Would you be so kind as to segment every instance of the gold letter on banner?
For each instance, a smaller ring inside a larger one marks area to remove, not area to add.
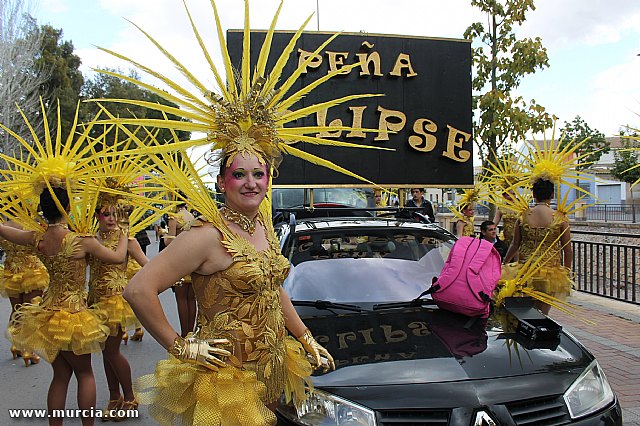
[[[402,76],[402,69],[405,68],[407,69],[407,78],[419,75],[414,71],[411,63],[409,54],[400,53],[397,58],[396,62],[393,69],[390,73],[390,75],[400,77]]]
[[[383,76],[381,69],[381,62],[379,53],[376,51],[369,53],[357,53],[356,55],[360,64],[360,76],[370,75],[370,69],[369,65],[372,61],[374,65],[374,75],[379,77]],[[375,46],[366,41],[364,41],[361,45],[369,49],[373,48]]]
[[[327,109],[322,109],[316,113],[316,117],[317,125],[323,127],[321,126],[326,126]],[[342,130],[337,130],[333,132],[326,131],[318,133],[318,137],[324,138],[325,137],[340,137],[342,133]],[[331,127],[342,127],[343,125],[341,119],[335,119],[328,125]]]
[[[437,126],[433,121],[422,118],[416,120],[413,127],[414,132],[425,137],[424,138],[414,135],[409,136],[408,141],[411,147],[418,151],[425,152],[431,152],[435,147],[438,139],[432,134],[426,132],[431,132],[433,133],[437,131]]]
[[[348,59],[349,53],[347,52],[335,52],[327,51],[326,53],[328,56],[329,63],[329,67],[328,74],[342,68],[344,65],[344,60]],[[350,70],[345,70],[339,74],[348,74]]]
[[[388,141],[389,137],[388,130],[398,132],[402,130],[406,122],[406,116],[403,112],[399,111],[386,109],[378,105],[378,112],[380,112],[379,124],[378,129],[380,132],[378,136],[373,141]],[[390,122],[388,118],[395,118],[401,121],[397,123]]]
[[[449,125],[447,125],[449,132],[447,143],[447,150],[442,153],[443,156],[451,159],[458,162],[464,162],[468,161],[471,156],[470,151],[461,149],[464,142],[468,142],[471,138],[471,134],[461,131]],[[457,156],[455,150],[456,148],[460,149],[460,150]]]
[[[344,136],[348,137],[365,138],[366,136],[364,132],[360,130],[355,130],[362,128],[362,119],[364,111],[368,106],[353,106],[349,108],[353,114],[352,126],[351,126],[354,130],[351,131]]]
[[[313,68],[317,68],[321,65],[322,61],[322,57],[317,53],[304,69],[303,73],[307,73],[307,67]],[[299,48],[298,50],[299,56],[299,62],[298,66],[302,65],[308,58],[312,56],[313,52],[308,52],[304,50]]]

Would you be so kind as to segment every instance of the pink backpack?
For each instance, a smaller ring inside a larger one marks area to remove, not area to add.
[[[428,291],[439,308],[469,316],[485,318],[489,317],[491,296],[501,276],[501,256],[489,241],[468,237],[462,237],[453,245],[446,262],[439,277],[433,279],[432,287]]]

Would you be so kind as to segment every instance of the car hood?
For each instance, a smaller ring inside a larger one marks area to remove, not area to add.
[[[557,341],[535,343],[521,338],[514,333],[505,332],[514,322],[506,313],[503,318],[477,319],[470,322],[469,318],[442,310],[427,308],[411,308],[338,315],[305,317],[304,321],[319,342],[329,350],[336,362],[336,370],[325,374],[316,373],[314,380],[315,386],[324,387],[393,385],[439,383],[501,378],[553,372],[581,372],[594,358],[564,332]]]

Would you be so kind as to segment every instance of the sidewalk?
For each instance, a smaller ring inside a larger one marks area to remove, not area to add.
[[[623,409],[624,425],[640,426],[640,306],[603,297],[575,291],[568,301],[580,307],[579,314],[583,317],[595,322],[595,326],[585,324],[577,318],[563,313],[554,308],[549,315],[563,325],[563,329],[572,334],[596,356],[620,402]]]

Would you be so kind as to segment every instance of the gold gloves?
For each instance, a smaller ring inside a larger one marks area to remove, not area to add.
[[[225,362],[218,357],[231,356],[230,352],[224,349],[217,347],[217,345],[224,345],[230,343],[228,339],[207,339],[205,340],[192,337],[183,338],[179,336],[174,340],[173,344],[168,350],[169,353],[180,360],[188,363],[200,365],[216,372],[219,367],[225,366]]]
[[[323,371],[326,372],[330,369],[335,370],[335,364],[333,359],[327,350],[316,341],[308,328],[306,328],[302,336],[297,338],[301,343],[305,350],[312,356],[315,363],[315,367],[318,368],[323,367]],[[321,357],[326,359],[326,363],[321,359]]]
[[[115,213],[116,215],[116,222],[118,226],[123,232],[126,235],[128,235],[129,227],[129,222],[130,206],[126,206],[121,204],[117,204]]]

